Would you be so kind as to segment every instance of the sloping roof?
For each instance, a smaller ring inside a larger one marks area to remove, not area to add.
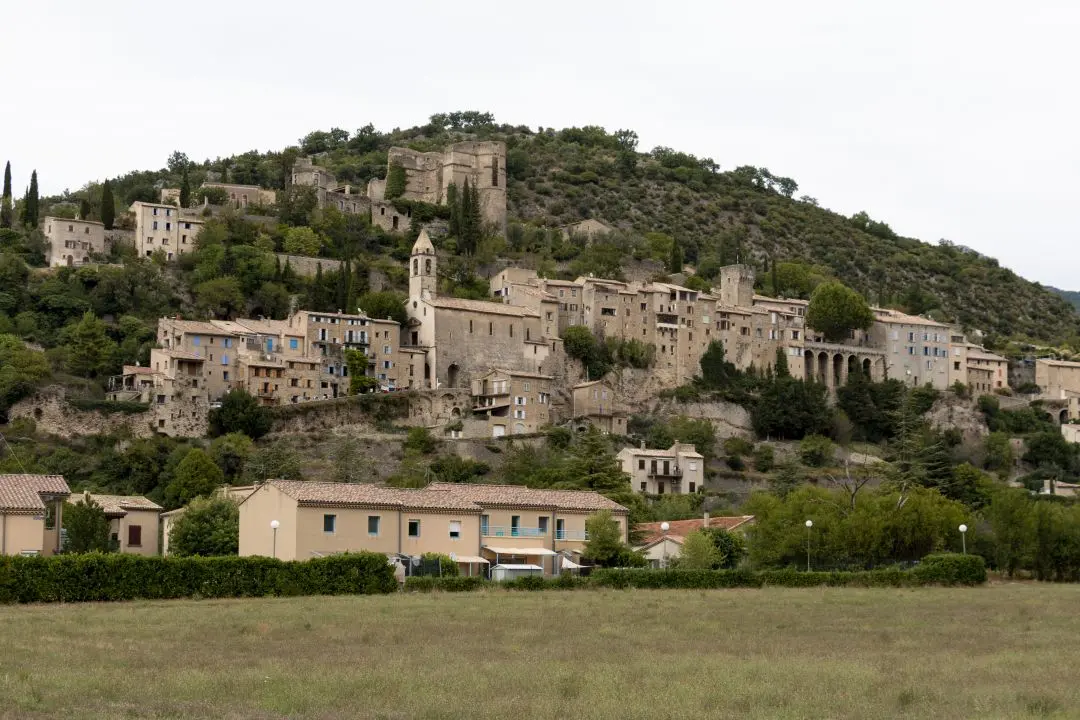
[[[300,506],[347,507],[368,507],[372,506],[396,508],[446,510],[479,511],[481,507],[462,498],[445,493],[427,493],[423,491],[392,488],[370,484],[277,480],[269,480],[269,484],[296,500]]]
[[[519,377],[552,380],[553,376],[551,375],[526,371],[513,370],[499,367],[493,367],[485,374],[478,376],[480,380],[495,374],[503,374],[512,377]]]
[[[146,374],[151,375],[155,372],[152,368],[143,366],[127,365],[123,366],[122,374],[126,375],[135,374]]]
[[[1007,362],[1007,358],[988,351],[981,347],[969,344],[967,347],[967,358],[974,359],[988,360],[1002,362]]]
[[[539,312],[520,306],[509,305],[499,302],[484,301],[456,298],[449,298],[437,297],[430,300],[430,304],[437,308],[460,310],[491,314],[508,315],[523,317],[540,317]]]
[[[191,361],[205,362],[205,358],[195,353],[177,349],[160,349],[160,352],[173,358]]]
[[[33,512],[44,511],[45,505],[41,497],[42,494],[49,495],[66,496],[70,494],[70,489],[62,476],[54,475],[10,474],[0,474],[0,510],[20,512]]]
[[[434,254],[434,248],[426,228],[423,228],[420,232],[411,250],[411,254]]]
[[[884,323],[895,323],[909,325],[919,325],[939,327],[948,329],[947,324],[918,316],[909,315],[895,310],[879,308],[873,308],[874,315],[877,320]]]
[[[435,482],[428,485],[422,492],[429,493],[445,492],[484,507],[496,506],[564,510],[590,511],[609,510],[615,513],[628,513],[626,508],[596,492],[588,491],[532,489],[521,486],[467,483],[441,483]]]
[[[190,333],[216,335],[229,335],[233,333],[226,331],[214,323],[208,322],[187,320],[168,318],[161,319],[174,329],[186,333]]]
[[[705,518],[693,518],[695,519],[669,521],[669,529],[666,534],[669,538],[680,542],[687,535],[704,527]],[[729,531],[743,526],[753,521],[755,516],[721,516],[708,518],[708,528],[722,528]],[[636,524],[634,530],[644,536],[644,545],[648,545],[663,538],[665,534],[660,528],[661,522]]]
[[[1040,363],[1046,365],[1058,367],[1080,368],[1080,362],[1059,360],[1051,358],[1038,358],[1035,363]]]
[[[107,515],[125,515],[128,510],[145,511],[162,511],[162,507],[142,496],[105,495],[85,493],[81,495],[77,494],[72,498],[72,502],[79,502],[87,495],[104,510]]]
[[[694,449],[686,450],[678,450],[674,447],[667,449],[646,449],[631,447],[626,447],[619,451],[618,455],[622,455],[626,453],[636,457],[653,457],[675,459],[677,455],[692,458],[703,458],[703,456]]]

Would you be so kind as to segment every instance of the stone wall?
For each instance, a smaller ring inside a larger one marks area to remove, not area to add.
[[[334,259],[295,255],[283,253],[275,253],[283,268],[287,262],[296,274],[306,277],[314,277],[317,273],[317,269],[321,264],[323,272],[338,271],[342,265],[341,261]]]
[[[130,414],[80,410],[66,403],[64,388],[58,387],[47,387],[30,397],[23,399],[11,407],[8,413],[9,419],[26,418],[35,421],[38,431],[64,438],[123,432],[129,433],[137,439],[153,436],[153,418],[150,412]]]
[[[375,426],[381,423],[405,426],[439,427],[460,419],[465,420],[471,417],[471,399],[468,391],[460,389],[444,389],[372,394],[285,405],[270,409],[273,420],[272,432],[286,434],[328,430],[345,426]]]

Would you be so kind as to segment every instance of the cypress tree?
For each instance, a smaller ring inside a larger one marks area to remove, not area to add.
[[[482,232],[482,221],[478,189],[474,186],[470,192],[469,197],[469,201],[467,213],[469,226],[471,235],[469,243],[471,247],[471,251],[475,252],[478,247]]]
[[[88,199],[82,198],[80,201],[80,220],[89,220],[92,211],[90,203]]]
[[[781,297],[781,290],[779,284],[777,265],[775,255],[771,258],[771,276],[773,293],[775,297]]]
[[[106,180],[103,184],[100,215],[100,219],[103,223],[106,229],[110,230],[113,229],[115,217],[115,202],[110,181]]]
[[[187,168],[185,167],[183,171],[180,189],[179,198],[180,208],[186,208],[189,206],[191,193]]]
[[[36,227],[39,215],[39,195],[37,174],[35,169],[32,173],[29,191],[28,191],[26,208],[25,212],[26,220],[26,225],[30,227]]]
[[[684,264],[684,259],[682,249],[677,239],[673,239],[669,264],[669,272],[676,273],[682,272]]]
[[[447,189],[446,203],[450,211],[449,226],[448,230],[450,235],[456,238],[460,236],[461,228],[461,213],[456,183],[450,183]]]
[[[10,228],[13,223],[13,211],[11,191],[11,174],[10,161],[8,161],[5,167],[2,196],[0,194],[0,227]]]
[[[471,192],[469,181],[467,177],[463,185],[460,207],[461,206],[459,222],[461,234],[459,246],[465,254],[471,254],[473,248],[474,228],[472,223],[471,204]]]

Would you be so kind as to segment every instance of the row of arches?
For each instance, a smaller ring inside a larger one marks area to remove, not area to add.
[[[807,349],[804,353],[804,380],[817,382],[833,388],[845,385],[850,374],[860,372],[873,381],[885,379],[885,363],[882,357],[873,358],[852,354],[818,351]]]

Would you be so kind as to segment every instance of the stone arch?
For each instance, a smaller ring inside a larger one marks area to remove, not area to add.
[[[1069,412],[1067,407],[1062,409],[1058,413],[1057,419],[1059,424],[1063,425],[1068,424],[1069,420],[1068,414]]]
[[[854,374],[861,372],[861,367],[857,355],[852,355],[847,358],[847,370],[849,379]]]
[[[838,353],[832,356],[832,383],[834,387],[838,387],[843,384],[842,382],[843,378],[844,358],[842,354]]]
[[[454,406],[451,411],[451,418],[461,418],[461,408]]]
[[[862,371],[864,375],[867,379],[872,379],[872,361],[868,358],[864,358],[862,361]]]
[[[455,363],[451,363],[447,369],[447,383],[448,387],[458,387],[458,384],[460,372],[460,367]]]
[[[829,357],[826,352],[822,351],[818,355],[817,381],[823,385],[827,384]]]
[[[804,350],[803,354],[804,372],[804,380],[809,381],[814,381],[814,373],[815,357],[813,351],[809,350]]]
[[[521,422],[517,422],[514,426],[514,434],[524,434],[526,431],[525,424]]]

